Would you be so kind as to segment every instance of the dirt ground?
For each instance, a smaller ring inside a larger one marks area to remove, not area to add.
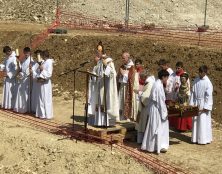
[[[139,164],[129,157],[119,152],[115,149],[113,155],[108,146],[99,146],[81,142],[75,143],[75,142],[62,137],[49,134],[36,129],[28,125],[13,121],[0,116],[0,134],[1,138],[0,153],[0,173],[17,173],[25,173],[30,174],[37,173],[47,173],[51,174],[58,173],[91,173],[92,170],[95,173],[146,173],[150,173],[150,171],[143,166]],[[211,173],[220,174],[221,172],[220,168],[222,160],[222,156],[221,152],[222,148],[222,129],[216,128],[214,127],[213,133],[214,139],[213,143],[209,145],[195,145],[190,143],[191,133],[181,133],[170,131],[170,147],[167,153],[158,155],[152,154],[157,158],[180,167],[193,173],[198,173],[207,174]],[[53,119],[66,123],[72,123],[72,119],[70,117],[72,114],[72,100],[63,100],[64,97],[54,97],[54,110],[55,118]],[[77,100],[75,111],[76,115],[83,116],[83,100]],[[139,148],[140,146],[131,142],[126,143],[131,147]]]
[[[170,149],[166,154],[162,154],[158,156],[154,155],[162,160],[170,162],[190,171],[193,173],[222,173],[220,169],[222,161],[222,130],[219,123],[222,123],[222,106],[221,102],[222,98],[222,51],[206,49],[195,47],[185,46],[175,43],[165,43],[149,40],[149,37],[138,37],[137,35],[113,34],[94,32],[71,31],[69,35],[52,35],[38,48],[43,49],[48,49],[53,57],[56,61],[54,68],[53,82],[54,102],[54,110],[55,120],[71,123],[72,107],[73,79],[73,75],[59,76],[58,75],[74,68],[79,64],[87,60],[92,60],[94,50],[99,40],[102,40],[106,49],[108,54],[115,59],[117,69],[121,62],[121,53],[123,49],[130,50],[133,58],[141,58],[144,62],[145,67],[148,67],[155,75],[157,67],[155,63],[158,59],[163,58],[170,60],[170,65],[174,68],[176,61],[183,61],[185,64],[185,68],[190,74],[192,80],[195,77],[198,67],[203,64],[207,64],[210,68],[209,76],[214,85],[214,108],[213,112],[214,124],[214,128],[213,132],[214,140],[212,144],[203,146],[191,144],[190,141],[191,133],[179,133],[172,131],[170,134]],[[0,164],[5,165],[0,168],[0,172],[8,171],[12,173],[13,169],[18,173],[23,171],[41,173],[36,170],[50,173],[51,171],[60,171],[67,174],[75,168],[76,173],[86,173],[90,171],[97,170],[97,166],[101,166],[103,173],[125,173],[133,173],[133,169],[138,169],[138,173],[147,172],[145,168],[132,161],[128,166],[122,164],[128,163],[126,158],[122,158],[122,154],[118,156],[114,158],[110,153],[90,144],[82,143],[77,143],[67,140],[57,141],[58,137],[34,130],[30,129],[27,125],[22,125],[4,119],[0,117],[0,133],[4,140],[1,146],[0,151],[1,156]],[[32,29],[33,32],[39,32],[44,26],[16,26],[9,24],[8,26],[9,30],[0,30],[0,40],[1,46],[8,44],[14,48],[27,46],[31,36],[27,30]],[[76,102],[75,113],[80,118],[84,113],[84,95],[85,79],[83,75],[78,74],[77,78],[76,89],[77,98]],[[92,161],[100,152],[105,154],[103,158],[110,162],[112,167],[108,167],[109,162],[101,164],[99,162],[95,165]],[[57,149],[62,149],[62,153],[51,153],[49,149]],[[15,160],[15,166],[8,163],[3,163],[6,161]],[[30,152],[30,147],[33,143],[34,150]],[[84,68],[90,68],[94,65],[90,64]],[[124,160],[119,163],[119,156]],[[137,147],[134,143],[128,144]],[[83,158],[79,155],[84,152]],[[88,149],[91,156],[88,156]],[[123,169],[120,172],[116,169]],[[24,145],[25,150],[21,150]],[[40,146],[47,147],[42,149]],[[53,160],[56,161],[54,166]],[[64,166],[69,163],[68,167]],[[11,150],[15,148],[15,152]],[[1,58],[3,53],[0,53]]]
[[[96,173],[100,174],[109,173],[109,174],[118,173],[124,174],[131,173],[152,173],[145,167],[136,162],[136,161],[128,156],[123,154],[116,150],[115,149],[112,153],[109,147],[105,146],[100,147],[96,145],[86,143],[78,141],[76,142],[63,137],[51,135],[24,124],[6,119],[0,116],[0,134],[1,138],[0,151],[0,173],[3,174],[75,174],[81,174]]]
[[[222,174],[220,167],[222,162],[222,128],[218,126],[214,122],[213,135],[213,143],[209,145],[197,145],[191,143],[191,132],[181,133],[170,130],[170,147],[167,153],[158,155],[152,154],[161,160],[166,161],[182,168],[182,169],[190,171],[191,173],[202,174],[207,174],[211,173],[218,174]],[[55,120],[63,120],[61,121],[66,122],[73,123],[70,117],[72,114],[72,100],[65,101],[61,99],[67,96],[61,97],[54,97],[54,110],[56,115]],[[76,115],[84,115],[84,108],[82,99],[77,100],[75,111]],[[140,148],[140,146],[133,142],[129,142],[128,145],[136,148]]]

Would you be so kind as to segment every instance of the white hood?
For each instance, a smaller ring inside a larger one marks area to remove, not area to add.
[[[129,61],[125,66],[127,69],[131,67],[132,66],[134,66],[134,64],[132,60],[130,59]]]
[[[145,83],[154,83],[155,81],[155,77],[154,76],[150,76],[146,79]]]

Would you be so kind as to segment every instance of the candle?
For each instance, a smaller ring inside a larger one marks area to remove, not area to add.
[[[16,49],[16,56],[19,56],[19,49]]]
[[[43,61],[42,60],[39,52],[37,55],[37,61],[39,62]]]

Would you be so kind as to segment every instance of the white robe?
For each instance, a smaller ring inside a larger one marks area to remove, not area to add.
[[[193,124],[192,137],[191,141],[194,143],[203,144],[211,143],[212,141],[212,131],[211,118],[211,114],[213,103],[213,86],[211,82],[207,76],[204,76],[202,79],[198,78],[195,79],[192,89],[190,104],[192,106],[198,106],[199,110],[201,110],[206,109],[210,111],[204,112],[200,111],[199,116],[194,117],[193,120]]]
[[[4,63],[5,68],[4,71],[5,71],[7,75],[8,76],[4,78],[3,94],[2,101],[2,108],[7,109],[13,109],[14,105],[15,95],[15,84],[16,80],[15,77],[16,73],[17,65],[15,54],[14,52],[7,58],[5,58]]]
[[[145,82],[145,87],[144,85],[143,90],[141,94],[139,94],[140,103],[139,103],[138,124],[136,124],[137,134],[137,143],[142,143],[142,141],[146,127],[148,118],[148,109],[149,97],[151,93],[152,88],[155,81],[155,77],[153,76],[151,76],[147,78]]]
[[[123,114],[124,114],[124,110],[125,96],[126,88],[128,81],[128,74],[129,73],[125,74],[124,75],[119,77],[118,81],[120,84],[119,95],[118,93],[119,97],[119,103],[120,109],[122,113],[120,116],[120,120],[124,120],[125,118]],[[134,64],[132,60],[131,59],[127,65],[125,65],[125,69],[126,67],[127,69],[131,67],[132,66],[134,66]]]
[[[167,70],[169,73],[169,77],[167,81],[167,84],[165,88],[166,98],[166,100],[174,100],[175,94],[174,90],[175,78],[175,74],[174,74],[172,69],[170,68],[167,69]]]
[[[132,117],[134,121],[136,121],[138,113],[139,107],[139,98],[138,94],[134,93],[133,92],[132,105]],[[134,81],[133,88],[135,90],[139,90],[140,86],[139,85],[139,74],[140,73],[136,72],[134,77]]]
[[[30,61],[30,57],[27,57],[29,58],[23,60],[23,62],[21,62],[21,73],[20,71],[17,77],[16,88],[16,93],[14,109],[12,109],[16,112],[23,113],[30,112],[30,93],[32,82],[30,82],[30,73],[29,69]],[[31,64],[32,62],[32,57],[31,59]]]
[[[105,68],[101,60],[96,65],[93,70],[94,73],[100,77],[96,78],[92,77],[89,84],[89,103],[88,112],[92,117],[93,115],[93,119],[90,119],[88,123],[94,126],[105,126],[109,126],[114,125],[116,120],[119,120],[119,106],[117,89],[116,76],[116,70],[111,58],[106,59],[110,61],[109,62]],[[107,117],[107,121],[106,119],[104,111],[102,108],[104,108],[105,101],[104,100],[106,97]],[[106,96],[105,98],[104,94],[104,75],[105,73]]]
[[[36,101],[36,111],[35,113],[36,117],[42,118],[45,119],[49,119],[53,118],[53,112],[52,93],[52,88],[51,79],[53,70],[53,66],[54,60],[52,59],[46,59],[43,63],[43,71],[40,72],[40,71],[38,68],[37,71],[33,72],[33,78],[41,78],[46,80],[43,82],[38,82],[39,88],[40,86],[38,93],[35,95],[37,96]]]
[[[169,145],[169,126],[168,119],[167,114],[168,116],[167,108],[165,102],[165,95],[163,86],[162,81],[158,79],[154,84],[151,92],[150,99],[148,107],[148,114],[149,116],[142,144],[141,149],[144,150],[151,152],[157,151],[157,153],[160,153],[160,150],[164,148],[164,149],[168,149]]]
[[[126,89],[128,81],[128,73],[127,73],[122,76],[119,77],[118,82],[120,83],[120,87],[118,95],[119,97],[119,104],[121,113],[120,118],[120,120],[125,120],[124,113],[125,97]],[[132,99],[132,109],[131,107],[132,113],[132,118],[130,119],[136,120],[137,114],[138,114],[139,104],[138,96],[137,94],[133,94]],[[137,73],[135,73],[134,80],[133,89],[138,90],[139,90],[139,74]],[[125,66],[125,68],[129,69],[130,68],[135,65],[131,59]]]
[[[36,73],[33,74],[32,85],[31,100],[31,112],[35,114],[37,106],[37,99],[40,92],[41,85],[42,84],[37,82],[37,78]],[[33,72],[37,72],[39,67],[39,64],[35,62],[33,62],[32,70]]]
[[[88,123],[89,125],[93,125],[94,123],[96,108],[96,101],[95,103],[97,96],[97,91],[96,93],[97,87],[97,78],[92,76],[90,76],[89,80],[88,89],[89,87],[88,94]],[[97,65],[93,67],[93,69],[92,73],[95,74],[96,74],[96,71],[98,64]]]

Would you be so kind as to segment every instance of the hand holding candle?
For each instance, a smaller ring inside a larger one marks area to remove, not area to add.
[[[40,53],[38,53],[37,56],[37,62],[40,63],[42,62],[42,59]]]
[[[16,56],[19,57],[19,49],[16,49]]]

